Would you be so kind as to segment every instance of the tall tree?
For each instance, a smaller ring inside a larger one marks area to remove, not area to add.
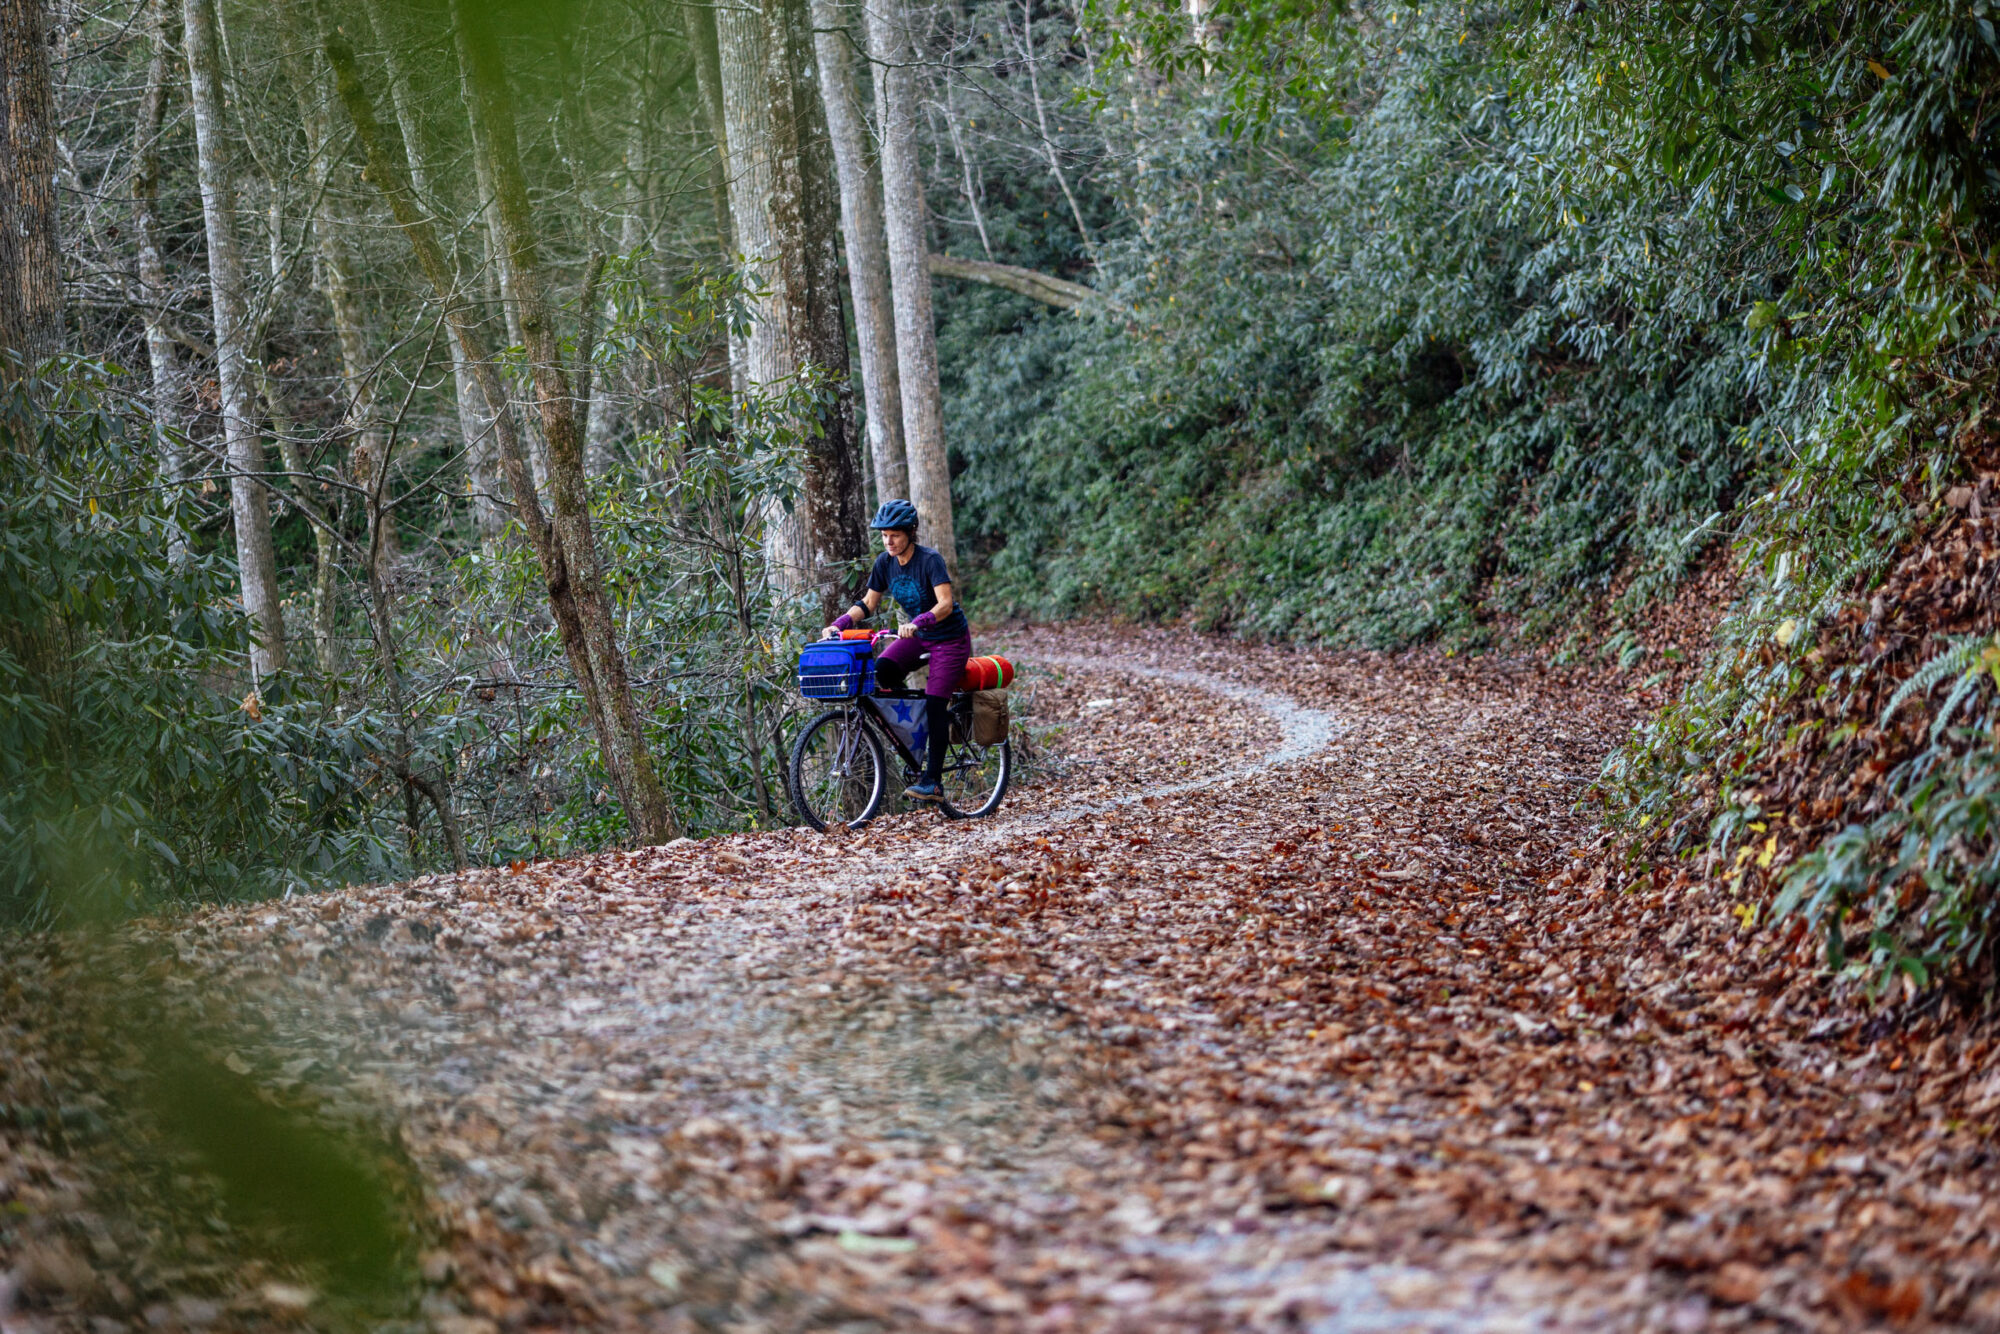
[[[861,480],[852,433],[846,332],[834,238],[839,205],[822,101],[816,86],[807,0],[767,0],[760,9],[733,7],[718,12],[717,21],[730,167],[729,195],[737,242],[764,291],[747,344],[746,382],[750,388],[782,383],[813,365],[831,375],[836,394],[807,435],[801,503],[789,514],[775,507],[768,516],[767,552],[782,586],[796,590],[816,588],[829,608],[839,600],[844,562],[859,558],[862,548]]]
[[[584,440],[540,257],[539,242],[520,158],[508,76],[489,16],[468,14],[467,0],[452,0],[453,29],[478,144],[484,146],[500,233],[501,271],[509,280],[537,401],[545,446],[549,498],[557,536],[576,595],[592,669],[602,693],[614,764],[626,774],[635,831],[647,842],[674,837],[675,818],[648,751],[627,673],[592,528],[583,455]]]
[[[807,434],[802,503],[807,579],[817,586],[827,616],[837,615],[850,594],[850,567],[866,551],[863,479],[854,431],[849,345],[836,239],[840,213],[840,194],[814,52],[809,0],[770,0],[765,9],[768,34],[766,76],[772,103],[779,188],[771,202],[790,316],[786,326],[798,364],[814,366],[832,376],[833,400],[822,408],[816,428]]]
[[[461,343],[455,336],[451,343],[456,406],[477,533],[487,542],[497,541],[509,520],[501,496],[504,485],[494,411],[487,399],[480,375],[468,361]],[[363,10],[388,74],[391,103],[406,152],[410,182],[417,200],[426,207],[438,207],[405,44],[383,0],[364,0]]]
[[[757,7],[729,5],[712,9],[717,38],[719,89],[725,128],[719,144],[726,154],[726,184],[735,252],[752,284],[768,285],[776,246],[768,205],[775,183],[770,147],[773,137],[764,71],[765,27]],[[754,303],[749,331],[731,336],[732,383],[738,394],[751,392],[760,386],[786,381],[798,372],[776,318],[778,294]],[[767,517],[766,547],[783,583],[798,562],[796,524],[775,505]]]
[[[145,331],[152,391],[151,405],[161,457],[161,474],[172,483],[184,474],[181,437],[185,427],[183,412],[185,378],[164,310],[170,294],[162,251],[158,205],[161,137],[165,129],[173,50],[180,15],[170,0],[148,0],[146,15],[151,51],[134,132],[133,159],[133,227],[140,308]]]
[[[460,59],[461,93],[466,108],[479,210],[478,234],[483,238],[485,251],[494,260],[485,271],[495,290],[507,333],[507,347],[519,347],[527,345],[522,302],[517,291],[518,269],[507,257],[506,223],[501,215],[500,184],[497,180],[489,129],[478,108],[480,92],[472,86],[469,65]],[[537,430],[534,417],[526,417],[526,435],[537,488],[545,493],[549,484],[549,447],[543,433]],[[511,412],[515,406],[510,397],[499,410]]]
[[[10,348],[32,362],[58,349],[63,331],[63,302],[57,236],[55,116],[43,0],[0,0],[0,348]],[[0,360],[0,376],[8,373]]]
[[[493,418],[502,469],[515,501],[519,521],[536,556],[559,636],[599,740],[601,753],[638,836],[651,841],[673,837],[677,823],[639,734],[628,683],[622,674],[609,681],[601,680],[582,603],[586,589],[573,579],[565,541],[542,507],[523,445],[510,413],[500,412]],[[466,301],[428,213],[420,205],[412,187],[403,145],[386,133],[361,82],[354,52],[336,31],[322,37],[339,93],[367,157],[369,179],[381,190],[443,309],[446,318],[489,403],[505,402],[505,394],[483,330]],[[615,692],[623,688],[626,723],[615,718]],[[609,616],[601,611],[593,617],[600,627],[608,626]],[[594,586],[601,599],[601,578]]]
[[[812,0],[813,27],[827,125],[839,181],[842,233],[845,240],[870,452],[878,500],[909,495],[903,432],[900,383],[896,363],[895,324],[888,267],[881,188],[869,160],[866,128],[857,99],[850,29],[836,0]]]
[[[264,447],[252,400],[254,384],[249,361],[244,261],[238,231],[236,190],[231,151],[233,137],[226,110],[215,0],[184,0],[183,21],[208,255],[214,335],[226,458],[230,475],[231,504],[242,599],[256,636],[251,663],[260,677],[283,669],[286,653],[282,608],[273,544]]]
[[[710,160],[709,179],[719,248],[725,264],[733,260],[734,250],[729,183],[730,153],[720,65],[716,10],[710,5],[696,3],[681,7],[684,34],[693,56],[701,114],[715,151]]]
[[[912,500],[922,516],[924,540],[939,551],[956,572],[955,532],[945,440],[928,256],[927,215],[917,134],[919,113],[914,67],[918,57],[904,0],[869,0],[866,7],[870,54],[874,64],[889,265],[894,306],[903,420]]]

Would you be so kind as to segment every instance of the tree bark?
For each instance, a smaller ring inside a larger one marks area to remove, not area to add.
[[[481,17],[468,15],[467,0],[452,0],[452,19],[461,68],[472,97],[472,114],[485,142],[501,234],[501,273],[509,275],[546,441],[549,493],[557,535],[575,591],[591,664],[604,699],[604,711],[615,756],[614,773],[623,771],[629,790],[627,809],[637,835],[648,843],[674,838],[678,824],[649,754],[620,646],[591,527],[581,434],[551,304],[547,298],[524,174],[520,163],[508,76],[492,32]]]
[[[765,75],[765,26],[759,9],[732,5],[713,10],[717,35],[720,90],[726,126],[727,183],[734,247],[748,282],[770,290],[777,250],[768,203],[776,186],[773,171],[773,132]],[[747,333],[731,336],[732,387],[741,395],[791,379],[799,370],[779,325],[781,294],[773,289],[751,304],[752,321]],[[765,513],[765,551],[780,588],[792,589],[796,570],[803,565],[798,523],[779,506],[769,503]]]
[[[801,506],[805,581],[816,586],[827,618],[844,610],[852,580],[852,567],[866,552],[863,484],[853,423],[851,365],[836,238],[841,199],[815,57],[809,0],[766,0],[766,72],[774,131],[774,172],[779,188],[770,200],[788,311],[787,331],[796,365],[817,367],[832,376],[833,399],[821,411],[818,428],[805,434],[806,462]]]
[[[913,64],[918,56],[911,39],[904,0],[868,0],[867,10],[870,54],[875,66],[888,254],[895,315],[901,395],[911,499],[922,518],[922,541],[938,550],[956,573],[955,534],[943,424],[926,231],[926,211],[917,138],[917,102]]]
[[[350,242],[357,227],[349,207],[344,169],[336,169],[328,117],[326,73],[317,52],[297,53],[287,50],[282,57],[302,119],[308,152],[311,193],[318,206],[312,223],[317,259],[314,269],[317,284],[332,313],[347,396],[347,423],[356,443],[350,458],[353,470],[362,487],[379,491],[387,459],[387,438],[376,403],[374,379],[368,347],[367,314],[357,289],[357,266]],[[334,676],[340,667],[335,628],[336,611],[327,535],[316,531],[317,553],[313,624],[317,656],[323,673]],[[384,563],[394,568],[397,546],[393,526],[380,534]],[[297,474],[294,446],[285,456],[286,471]],[[283,450],[290,431],[273,421]],[[266,398],[275,414],[279,409],[267,382]],[[274,282],[280,257],[272,255]],[[281,183],[270,183],[275,195]]]
[[[338,675],[341,665],[336,629],[337,617],[336,583],[337,559],[334,534],[326,524],[312,524],[315,552],[311,631],[316,661],[322,675],[330,679]],[[299,445],[295,422],[284,399],[282,383],[264,365],[256,367],[260,390],[267,406],[282,465],[293,489],[303,488],[310,469]],[[363,482],[379,489],[380,477]],[[371,535],[371,551],[377,543]]]
[[[731,160],[720,65],[716,11],[708,4],[695,3],[682,6],[685,35],[694,57],[698,94],[704,119],[715,150],[711,158],[709,175],[718,246],[725,266],[732,263],[736,252],[729,185]]]
[[[377,407],[368,339],[368,314],[357,289],[357,267],[350,243],[354,222],[324,175],[314,183],[321,207],[314,223],[322,291],[332,313],[347,399],[347,421],[355,442],[351,469],[362,485],[374,487],[387,463],[387,439]],[[393,568],[398,547],[393,530],[385,535],[385,561]],[[314,134],[316,157],[328,149],[324,139]]]
[[[502,313],[509,347],[525,347],[527,343],[521,304],[516,291],[516,270],[506,257],[508,248],[488,134],[475,107],[477,95],[467,82],[461,65],[461,90],[468,114],[474,171],[480,207],[480,232],[490,264],[489,277],[497,287],[498,304]],[[546,499],[549,482],[549,445],[531,417],[525,417],[525,432],[536,486]],[[511,395],[498,410],[511,413],[516,409]]]
[[[393,525],[384,496],[388,473],[386,456],[373,479],[366,483],[365,504],[367,547],[362,561],[365,586],[369,595],[370,625],[397,730],[396,744],[390,755],[391,769],[404,787],[413,862],[419,811],[413,796],[419,792],[430,801],[438,818],[455,871],[463,873],[469,866],[467,850],[448,786],[412,764],[415,748],[410,726],[407,691],[401,671],[391,594],[382,569],[390,553],[384,538]]]
[[[352,49],[336,32],[322,38],[340,96],[367,157],[369,179],[381,190],[435,293],[468,364],[475,372],[488,402],[506,401],[483,331],[459,288],[429,215],[420,207],[412,189],[403,153],[383,130],[360,79]],[[638,809],[627,794],[628,781],[594,666],[564,550],[544,512],[512,416],[504,411],[493,418],[502,469],[517,506],[519,521],[536,556],[558,632],[609,771],[629,812]]]
[[[894,311],[889,276],[881,188],[868,160],[866,128],[857,99],[849,33],[837,0],[812,0],[812,18],[828,132],[837,170],[856,336],[860,352],[865,418],[878,500],[908,496],[908,478],[901,413],[901,393],[896,362]]]
[[[718,33],[730,163],[729,197],[738,245],[765,293],[756,304],[755,321],[745,345],[745,387],[752,390],[790,380],[811,364],[831,374],[836,396],[805,436],[807,453],[801,497],[791,514],[774,504],[766,512],[766,557],[779,587],[796,593],[811,587],[831,607],[846,576],[839,563],[859,558],[862,549],[861,480],[852,434],[846,334],[834,239],[839,200],[820,95],[815,85],[807,0],[767,0],[761,10],[730,8],[718,13]]]
[[[133,185],[133,223],[139,298],[146,338],[151,385],[151,402],[161,475],[172,486],[186,475],[183,451],[185,380],[163,309],[170,293],[162,255],[158,215],[159,143],[165,124],[177,13],[170,0],[148,0],[147,17],[152,49],[135,127]]]
[[[586,401],[585,455],[587,472],[594,477],[603,476],[615,463],[614,443],[623,414],[610,375],[594,375],[579,389]],[[642,242],[641,215],[647,192],[642,183],[648,155],[645,130],[647,107],[642,90],[635,103],[637,113],[623,164],[625,173],[618,252],[630,256]],[[602,317],[616,315],[609,298],[597,304],[584,304],[593,346]],[[579,379],[583,378],[592,358],[579,355]],[[629,387],[630,371],[619,376],[621,390]]]
[[[60,350],[64,313],[57,232],[56,173],[56,124],[43,0],[0,0],[0,349],[12,349],[30,365]],[[5,359],[0,357],[0,382],[10,376]]]
[[[214,0],[184,0],[183,18],[197,146],[198,171],[205,223],[220,399],[242,599],[255,636],[251,665],[258,678],[282,670],[286,653],[281,597],[276,570],[263,441],[254,415],[244,283],[245,269],[238,231],[235,182],[230,154],[231,130],[226,116]]]

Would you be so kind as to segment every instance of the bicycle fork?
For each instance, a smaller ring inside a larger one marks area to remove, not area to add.
[[[834,774],[837,780],[844,784],[849,778],[854,759],[862,743],[859,732],[867,723],[858,713],[850,711],[843,718],[835,753]]]

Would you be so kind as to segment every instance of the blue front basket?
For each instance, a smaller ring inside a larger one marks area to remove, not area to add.
[[[798,688],[804,697],[823,700],[849,700],[872,692],[874,688],[875,664],[871,642],[863,640],[846,641],[820,641],[809,644],[801,650],[797,670]]]

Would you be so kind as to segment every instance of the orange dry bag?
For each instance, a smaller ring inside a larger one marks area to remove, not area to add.
[[[1011,684],[1014,676],[1014,668],[1008,658],[997,656],[983,656],[970,659],[965,670],[964,680],[961,690],[977,691],[1005,688]]]

